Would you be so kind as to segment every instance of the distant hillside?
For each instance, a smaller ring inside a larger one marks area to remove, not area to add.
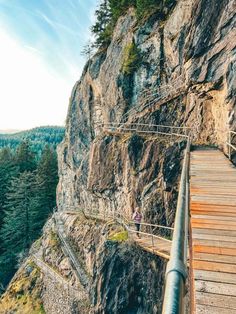
[[[40,127],[34,128],[30,130],[22,131],[17,133],[11,134],[0,134],[0,149],[4,147],[8,147],[12,149],[16,149],[19,144],[24,140],[28,140],[32,143],[32,147],[35,152],[40,154],[45,144],[49,144],[49,145],[54,147],[55,148],[62,140],[63,139],[65,130],[64,127],[52,126],[47,126],[43,127]]]
[[[4,130],[0,130],[0,134],[11,134],[16,133],[21,131],[22,130],[11,129],[8,129]]]

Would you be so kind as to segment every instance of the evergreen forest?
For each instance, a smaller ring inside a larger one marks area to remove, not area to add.
[[[39,127],[29,130],[23,131],[13,134],[0,134],[0,149],[4,147],[8,147],[14,150],[16,150],[19,145],[22,141],[29,140],[31,143],[31,149],[35,152],[37,156],[40,156],[46,144],[47,144],[54,148],[61,142],[64,136],[65,131],[64,127],[52,126],[47,126],[43,127]]]
[[[40,236],[44,224],[56,205],[56,188],[58,181],[58,176],[57,155],[55,149],[51,146],[42,141],[43,136],[38,139],[35,135],[35,139],[31,142],[27,139],[21,142],[17,147],[9,148],[10,145],[0,149],[0,270],[0,287],[3,292],[19,266],[27,255],[31,245]],[[40,143],[40,156],[38,152],[34,143]],[[60,136],[50,143],[55,143],[59,140]],[[28,135],[33,136],[33,132],[29,132]]]

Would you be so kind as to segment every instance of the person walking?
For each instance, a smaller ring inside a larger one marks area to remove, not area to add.
[[[137,237],[141,238],[140,237],[140,233],[139,235],[140,230],[140,226],[142,218],[142,216],[141,211],[139,207],[136,207],[135,211],[134,212],[132,217],[134,221],[136,229],[137,233],[136,231]]]

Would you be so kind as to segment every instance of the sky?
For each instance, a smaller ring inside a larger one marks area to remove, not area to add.
[[[94,12],[99,0],[0,0],[0,130],[9,129],[28,129],[34,127],[46,125],[64,125],[71,91],[75,83],[79,78],[86,60],[81,51],[91,37],[90,28],[94,21]]]

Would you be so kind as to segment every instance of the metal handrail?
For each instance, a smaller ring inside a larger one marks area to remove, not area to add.
[[[230,161],[232,158],[232,150],[235,150],[236,152],[236,146],[232,144],[232,133],[234,137],[235,134],[236,136],[236,131],[234,131],[230,130],[228,133],[228,142],[227,140],[226,144],[228,147],[228,156]]]
[[[174,228],[160,225],[155,224],[143,223],[141,221],[140,225],[148,226],[152,226],[157,228],[161,228],[171,230],[172,230],[173,232]],[[131,221],[130,222],[131,224],[135,224],[135,222]]]
[[[114,213],[110,215],[108,214],[104,214],[89,212],[89,211],[84,213],[89,217],[89,216],[93,218],[101,218],[105,220],[106,221],[111,219],[115,219],[116,220],[123,225],[128,233],[128,234],[137,233],[137,230],[133,229],[130,228],[130,224],[134,224],[134,222],[127,219],[123,214],[119,213]],[[166,239],[164,236],[160,236],[156,234],[153,233],[153,229],[151,233],[140,231],[138,233],[147,237],[150,239],[152,244],[151,249],[155,255],[155,251],[158,251],[158,245],[160,245],[160,242],[155,248],[155,240],[160,240],[168,244],[172,242],[170,239]],[[173,228],[165,226],[157,225],[153,224],[143,223],[141,221],[140,225],[148,226],[152,226],[156,228],[173,231]],[[168,258],[168,255],[162,252],[161,256]],[[145,248],[149,251],[150,247]],[[159,247],[159,249],[163,250],[164,249]]]
[[[170,95],[170,89],[175,92],[181,87],[183,87],[183,93],[185,89],[185,75],[183,74],[174,80],[169,84],[163,85],[159,87],[154,88],[158,90],[158,92],[153,92],[150,88],[145,91],[143,91],[142,95],[145,95],[139,101],[138,105],[134,107],[133,107],[124,114],[123,113],[122,119],[124,120],[129,116],[131,116],[133,112],[141,112],[147,108],[147,107],[151,106],[155,103],[166,98],[167,96],[172,97],[172,95]],[[178,82],[178,84],[175,83]]]
[[[60,222],[57,216],[57,213],[54,213],[54,219],[57,229],[57,233],[60,240],[65,251],[66,251],[67,255],[74,266],[79,280],[83,287],[86,291],[89,291],[90,281],[81,264],[74,253],[74,252],[67,240],[64,233],[64,227],[61,221]],[[63,228],[63,230],[60,230],[60,228]]]
[[[157,236],[159,235],[151,234],[146,232],[140,231],[138,231],[139,234],[142,234],[147,236],[151,238],[155,238],[171,243],[172,241],[163,237]],[[136,233],[138,232],[137,231],[133,229],[127,228],[127,232],[128,231],[132,233]]]
[[[47,263],[46,263],[40,258],[34,254],[33,253],[32,258],[33,260],[40,269],[54,280],[56,279],[58,283],[70,290],[76,297],[84,298],[85,297],[85,293],[80,289],[76,287],[72,286],[72,285],[68,279],[62,276],[59,272],[54,269]]]
[[[162,314],[179,314],[184,312],[184,306],[183,301],[185,293],[185,280],[187,276],[187,269],[186,265],[187,253],[187,243],[186,239],[188,235],[189,195],[188,191],[189,185],[188,186],[189,176],[189,166],[190,144],[190,138],[188,138],[182,170],[181,177],[178,199],[172,243],[170,258],[170,260],[167,265],[165,287],[164,300]]]
[[[136,125],[141,126],[156,127],[169,128],[178,129],[189,130],[193,129],[191,127],[181,126],[165,125],[157,124],[137,123],[131,122],[133,123],[128,123],[128,125]],[[118,122],[109,122],[105,123],[101,123],[97,125],[103,126],[102,125],[106,126],[107,125],[113,125],[117,126],[122,125],[122,126],[125,124]]]
[[[148,124],[144,124],[134,123],[130,124],[116,123],[101,123],[97,126],[102,127],[106,130],[112,129],[111,132],[115,131],[119,132],[126,131],[130,131],[138,133],[153,134],[182,137],[187,139],[190,136],[185,133],[190,133],[191,128],[187,127],[179,127],[162,125]],[[142,128],[147,126],[149,130],[143,130]],[[183,133],[176,133],[180,130],[184,131],[184,135]],[[163,131],[160,130],[161,128],[166,129],[168,129]],[[177,132],[173,131],[177,128]],[[140,126],[141,129],[139,129]]]

